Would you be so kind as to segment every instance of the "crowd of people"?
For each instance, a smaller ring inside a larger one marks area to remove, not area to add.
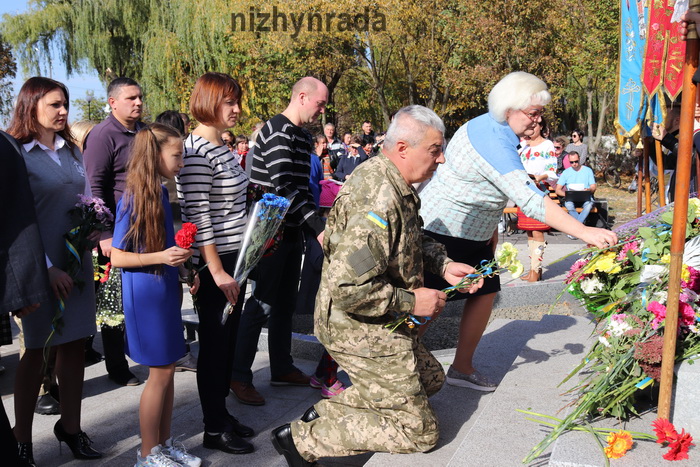
[[[150,369],[138,409],[141,441],[136,453],[136,466],[199,466],[202,461],[171,438],[172,412],[177,395],[172,374],[178,369],[195,370],[203,414],[203,447],[238,455],[253,452],[254,431],[230,413],[225,400],[230,393],[243,404],[263,405],[266,401],[254,386],[252,368],[261,329],[267,322],[271,386],[310,386],[321,389],[322,400],[308,409],[301,419],[272,430],[271,441],[291,466],[313,465],[318,458],[381,451],[400,453],[427,451],[438,443],[438,422],[428,400],[444,383],[491,392],[498,383],[474,367],[473,357],[501,286],[497,275],[479,279],[449,298],[441,289],[457,285],[483,261],[494,259],[500,214],[510,198],[520,207],[524,222],[531,222],[531,251],[544,251],[542,232],[550,226],[599,247],[617,242],[613,232],[583,225],[551,200],[545,185],[561,185],[584,157],[576,140],[566,148],[571,168],[558,175],[557,151],[563,151],[563,141],[552,144],[543,112],[551,97],[545,83],[531,74],[516,71],[503,78],[489,93],[488,112],[463,124],[446,146],[444,122],[431,110],[415,104],[396,111],[385,134],[375,134],[370,121],[363,122],[361,134],[344,133],[341,139],[330,122],[315,139],[306,128],[315,124],[328,102],[327,85],[313,77],[303,77],[293,87],[288,107],[254,129],[251,139],[231,133],[238,121],[243,91],[234,77],[212,71],[199,77],[191,94],[189,113],[196,125],[190,133],[189,116],[168,110],[149,125],[142,124],[143,96],[137,81],[120,77],[108,85],[109,117],[97,125],[68,125],[69,92],[63,84],[41,76],[29,79],[22,87],[8,132],[0,139],[0,154],[5,166],[0,187],[16,221],[2,225],[1,313],[12,313],[21,321],[24,349],[15,378],[15,426],[11,429],[4,411],[0,414],[0,442],[12,465],[35,465],[32,450],[32,421],[45,372],[46,353],[54,355],[59,419],[54,428],[55,437],[68,445],[76,459],[97,459],[103,456],[80,425],[80,412],[86,355],[95,353],[90,338],[95,335],[95,288],[76,285],[93,283],[91,252],[83,254],[81,270],[75,278],[65,271],[71,254],[62,237],[72,227],[69,212],[79,195],[100,197],[115,216],[113,228],[89,235],[99,253],[99,263],[121,268],[124,328],[101,328],[107,371],[117,385],[138,385],[125,356]],[[232,278],[252,202],[269,192],[292,200],[273,252],[262,259],[253,272],[250,285]],[[430,319],[437,319],[448,300],[465,299],[456,354],[447,374],[420,341]],[[314,309],[315,334],[326,350],[312,376],[295,367],[291,349],[293,313],[301,308]],[[197,298],[199,350],[195,364],[185,344],[180,313],[184,280]],[[198,227],[192,248],[176,246],[169,189],[176,192],[182,220]],[[58,308],[64,310],[62,332],[49,339]],[[341,367],[353,383],[347,388],[336,377]],[[541,276],[541,261],[532,260],[530,275]],[[190,259],[198,273],[193,279],[184,264]],[[392,331],[385,326],[399,317],[406,320]],[[220,314],[229,303],[234,311],[223,321]]]

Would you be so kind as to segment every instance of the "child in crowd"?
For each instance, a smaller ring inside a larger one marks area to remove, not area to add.
[[[249,141],[247,136],[243,135],[238,135],[235,140],[236,149],[234,150],[234,154],[240,166],[245,169],[246,167],[246,161],[247,155],[249,151]]]
[[[123,304],[126,329],[126,353],[135,361],[149,367],[149,376],[141,397],[139,411],[141,438],[141,448],[137,453],[137,466],[200,466],[201,459],[187,453],[183,446],[172,444],[171,425],[173,407],[175,362],[185,353],[185,348],[180,311],[178,269],[194,252],[175,246],[173,222],[166,188],[161,185],[161,177],[173,179],[183,166],[183,142],[180,134],[169,126],[156,123],[136,134],[127,172],[126,190],[117,207],[112,253],[112,265],[122,269]],[[190,292],[195,293],[199,285],[197,278]],[[188,274],[183,268],[179,275]]]

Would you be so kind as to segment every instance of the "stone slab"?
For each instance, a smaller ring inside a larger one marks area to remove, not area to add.
[[[560,396],[561,390],[556,387],[581,359],[585,349],[581,343],[588,337],[592,328],[588,319],[579,317],[561,316],[546,316],[538,323],[536,328],[528,333],[530,337],[511,366],[494,395],[447,465],[452,466],[512,466],[521,465],[522,460],[545,435],[544,430],[515,409],[523,409],[545,414],[556,414],[565,404],[565,400]],[[549,452],[547,451],[532,465],[546,465]]]
[[[679,428],[683,428],[688,432],[700,435],[700,412],[698,409],[698,401],[700,401],[700,362],[696,361],[692,364],[686,361],[681,363],[676,366],[676,378],[673,394],[672,393],[671,418],[672,422]]]
[[[430,399],[440,423],[440,439],[437,447],[428,454],[419,453],[407,455],[393,455],[385,453],[375,454],[366,465],[371,467],[405,465],[430,467],[447,465],[467,434],[495,393],[488,393],[445,385],[441,391]],[[502,380],[523,346],[534,335],[539,323],[532,321],[518,321],[498,319],[489,324],[475,355],[475,365],[484,373],[498,381]],[[454,349],[434,352],[434,354],[443,365],[446,372],[454,357]]]

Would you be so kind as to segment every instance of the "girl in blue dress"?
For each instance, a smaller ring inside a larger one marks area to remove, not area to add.
[[[169,126],[156,123],[137,133],[135,137],[128,166],[125,194],[118,204],[111,258],[113,266],[122,268],[122,294],[126,331],[126,353],[135,361],[149,367],[149,376],[140,400],[139,415],[142,443],[137,455],[137,466],[173,466],[184,465],[196,467],[202,463],[200,459],[187,453],[182,446],[174,445],[170,434],[174,394],[174,376],[175,362],[186,353],[181,321],[178,270],[194,251],[175,246],[173,223],[167,191],[161,184],[161,176],[172,180],[183,166],[183,142],[179,133]],[[190,291],[195,294],[199,284],[197,279]]]

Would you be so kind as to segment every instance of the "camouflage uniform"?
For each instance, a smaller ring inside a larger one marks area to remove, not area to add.
[[[319,402],[315,407],[320,417],[308,423],[297,421],[292,424],[292,435],[299,453],[310,462],[322,457],[353,455],[368,451],[382,451],[395,453],[424,452],[435,446],[438,439],[438,423],[427,398],[440,389],[444,381],[443,368],[417,339],[418,328],[410,329],[404,324],[392,333],[383,326],[394,318],[393,312],[412,312],[416,298],[411,290],[423,287],[423,267],[440,275],[449,260],[442,245],[422,234],[422,222],[418,214],[419,199],[415,190],[405,181],[396,167],[387,157],[381,155],[365,162],[356,169],[337,197],[327,222],[324,241],[324,268],[315,310],[315,330],[318,337],[332,356],[349,375],[353,384],[338,396]]]

